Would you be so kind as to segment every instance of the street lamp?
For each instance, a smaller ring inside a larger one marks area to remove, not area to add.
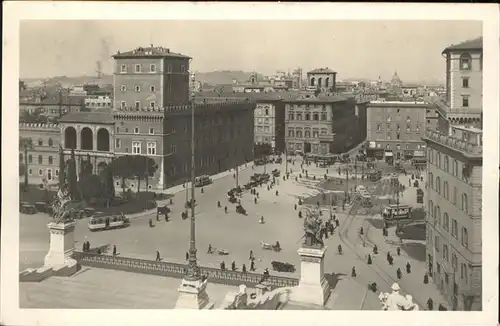
[[[193,281],[197,281],[201,279],[200,270],[197,264],[196,251],[197,253],[195,238],[196,233],[195,232],[195,174],[195,128],[194,121],[195,123],[194,115],[195,105],[194,101],[195,99],[195,95],[194,90],[191,94],[191,208],[190,231],[190,243],[188,264],[187,275],[187,280]],[[194,83],[195,79],[194,73],[191,73],[190,77],[192,82]]]

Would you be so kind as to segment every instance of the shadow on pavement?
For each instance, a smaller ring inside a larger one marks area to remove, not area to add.
[[[405,251],[410,257],[416,260],[423,262],[425,261],[425,245],[420,243],[405,243],[401,245],[401,249]]]
[[[367,221],[375,228],[380,230],[384,228],[384,221],[381,219],[377,219],[367,218],[366,221]]]
[[[342,280],[341,276],[346,276],[346,274],[342,273],[328,273],[324,275],[328,283],[331,290],[335,289],[336,286],[340,280]]]

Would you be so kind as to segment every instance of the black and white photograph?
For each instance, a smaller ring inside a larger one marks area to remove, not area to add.
[[[16,49],[9,51],[17,56],[11,77],[4,74],[3,93],[9,92],[9,105],[2,105],[2,322],[10,325],[25,324],[51,325],[60,312],[68,326],[78,321],[69,312],[91,315],[95,309],[117,324],[135,311],[160,317],[163,311],[217,310],[222,323],[210,321],[212,325],[235,324],[222,310],[336,310],[335,314],[359,311],[468,312],[481,325],[490,325],[497,303],[498,213],[498,29],[498,10],[488,18],[488,5],[469,6],[445,20],[434,18],[452,6],[440,5],[434,15],[410,18],[411,7],[384,20],[373,12],[348,17],[306,14],[301,20],[296,7],[274,3],[275,20],[264,4],[242,5],[228,3],[186,7],[178,16],[163,3],[168,19],[146,17],[146,7],[137,3],[136,18],[132,7],[118,3],[79,3],[82,17],[62,3],[39,15],[16,13]],[[117,12],[91,13],[99,5]],[[432,314],[443,321],[451,315]],[[415,324],[420,317],[405,317]],[[291,19],[280,11],[290,9]]]

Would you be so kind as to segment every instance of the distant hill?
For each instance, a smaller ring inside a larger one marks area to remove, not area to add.
[[[113,83],[113,75],[103,75],[99,81],[95,76],[78,76],[72,77],[62,76],[58,76],[45,79],[21,79],[26,82],[28,87],[41,87],[45,81],[47,87],[55,86],[70,87],[76,85],[80,85],[88,83],[109,84]],[[201,72],[196,72],[196,80],[197,80],[210,85],[231,84],[233,79],[235,79],[240,82],[244,82],[249,80],[252,72],[236,71],[231,71],[227,70],[225,71]],[[257,74],[259,78],[263,78],[263,74]]]

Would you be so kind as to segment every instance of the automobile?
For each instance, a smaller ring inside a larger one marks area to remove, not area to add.
[[[278,169],[274,169],[272,172],[272,175],[275,177],[279,177],[280,175],[280,171]]]

